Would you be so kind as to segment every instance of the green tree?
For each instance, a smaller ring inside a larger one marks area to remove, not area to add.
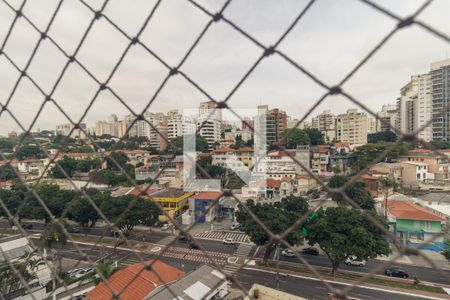
[[[16,154],[16,158],[20,160],[29,159],[40,159],[44,157],[45,155],[43,151],[37,146],[33,145],[22,145],[19,149]]]
[[[445,242],[446,248],[440,253],[445,257],[450,261],[450,240],[447,239]]]
[[[370,210],[370,209],[374,209],[375,203],[374,199],[366,189],[365,183],[358,181],[349,186],[345,191],[346,195],[362,208]],[[328,184],[329,188],[339,188],[345,185],[349,181],[349,177],[338,175],[334,175],[336,176],[331,177]],[[338,194],[333,194],[332,199],[340,204],[351,204],[344,200],[342,195]]]
[[[331,207],[326,209],[321,208],[317,211],[317,215],[306,223],[306,228],[308,233],[307,238],[310,245],[318,244],[328,257],[332,265],[332,274],[334,275],[340,266],[349,255],[354,255],[361,259],[375,258],[379,255],[388,255],[390,252],[389,244],[383,232],[376,226],[370,222],[359,212],[353,209],[344,207]],[[371,216],[387,229],[387,224],[374,212],[370,212]]]
[[[103,275],[104,278],[108,278],[118,271],[120,270],[120,268],[115,266],[114,262],[110,260],[105,260],[107,261],[102,261],[100,262],[96,265],[97,269],[101,275]],[[102,282],[101,276],[100,278],[96,278],[95,283],[98,284]]]
[[[107,164],[107,168],[111,170],[119,171],[120,170],[116,164],[117,163],[121,168],[125,168],[125,166],[129,160],[126,154],[119,152],[112,152],[106,159]],[[113,162],[115,161],[116,163]]]
[[[199,152],[204,152],[208,151],[209,147],[208,143],[205,138],[200,135],[199,136],[197,133],[195,142],[196,146],[196,151]],[[182,154],[183,148],[183,146],[184,136],[178,136],[171,140],[171,141],[176,148],[177,146],[177,154]],[[170,151],[174,152],[171,146],[169,146]]]
[[[68,210],[68,215],[70,219],[78,223],[81,227],[84,233],[87,234],[100,218],[98,214],[96,209],[92,206],[89,200],[83,196],[76,199],[72,202]],[[108,201],[110,198],[109,193],[103,192],[96,190],[87,190],[87,193],[95,204],[100,207],[103,201]]]
[[[260,203],[256,203],[252,200],[247,200],[246,204],[250,211],[258,217],[267,227],[271,231],[276,234],[280,234],[284,232],[308,211],[308,205],[305,199],[301,197],[288,196],[290,197],[283,198],[280,203],[274,204]],[[237,220],[242,226],[245,232],[256,245],[260,246],[265,245],[266,249],[264,256],[264,260],[266,261],[277,244],[271,242],[269,245],[269,236],[251,216],[244,207],[240,206],[237,212]],[[303,240],[303,233],[299,230],[294,230],[288,234],[286,240],[292,246],[300,244]]]
[[[101,205],[101,209],[109,220],[113,222],[125,234],[127,234],[133,230],[134,226],[141,225],[151,226],[158,220],[158,216],[162,214],[162,213],[153,201],[135,197],[130,195],[119,197],[112,197],[107,201],[103,201]],[[129,206],[132,201],[135,201],[133,205]]]
[[[315,128],[307,128],[303,130],[307,133],[308,137],[309,136],[311,146],[312,145],[320,145],[325,143],[324,136],[320,131],[319,129]]]
[[[45,229],[41,236],[41,240],[43,241],[45,247],[49,249],[53,249],[56,245],[64,246],[67,242],[68,238],[63,229],[64,224],[62,225],[58,223],[50,223],[48,224],[47,224]]]
[[[0,181],[3,181],[17,178],[17,176],[13,169],[10,165],[2,165],[4,166],[0,166]]]
[[[4,152],[8,152],[12,151],[15,145],[16,145],[16,141],[12,140],[13,139],[0,138],[0,151]]]
[[[387,131],[378,132],[370,134],[369,133],[367,137],[368,143],[388,142],[395,142],[397,139],[397,135],[393,132],[390,130],[385,130]]]
[[[381,177],[379,180],[379,184],[380,184],[383,190],[384,197],[385,201],[385,211],[384,215],[386,219],[387,217],[387,199],[389,195],[389,193],[391,189],[395,189],[397,187],[397,183],[394,179],[387,177]]]
[[[287,129],[283,134],[285,137],[286,144],[286,148],[290,149],[294,149],[299,145],[309,145],[310,143],[310,139],[308,135],[304,130],[296,128],[291,128],[293,129]]]
[[[365,145],[358,147],[354,153],[357,159],[354,165],[350,166],[355,173],[356,172],[361,170],[369,165],[373,164],[374,162],[385,150],[393,145],[393,143],[387,142],[380,142],[376,143],[369,143]],[[389,162],[397,159],[401,155],[406,154],[413,146],[409,143],[402,142],[391,150],[387,156],[385,160]]]

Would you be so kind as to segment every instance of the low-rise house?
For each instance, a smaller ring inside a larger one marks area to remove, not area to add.
[[[27,159],[29,160],[25,160],[17,161],[17,169],[19,172],[27,177],[27,175],[30,177],[38,177],[42,175],[47,165],[49,164],[50,160],[48,159]]]
[[[383,191],[381,185],[379,181],[379,177],[374,176],[369,174],[365,174],[361,175],[361,180],[364,182],[366,186],[366,190],[374,197],[378,197],[379,195],[383,195]]]
[[[242,147],[238,149],[226,148],[218,148],[212,152],[212,165],[226,167],[224,168],[229,168],[239,173],[239,171],[246,171],[253,167],[253,147]]]
[[[442,224],[445,220],[422,207],[414,203],[410,200],[387,200],[387,219],[393,230],[396,236],[400,238],[405,244],[409,243],[416,244],[425,243],[428,241],[442,242],[443,238],[439,236],[442,232]],[[383,213],[386,203],[382,200]]]
[[[206,300],[227,299],[228,291],[228,282],[226,279],[226,275],[209,265],[203,265],[180,279],[167,285],[167,288],[162,286],[157,288],[144,299],[159,300],[175,299],[192,300],[202,299]],[[174,293],[177,297],[174,299]]]
[[[376,164],[369,167],[369,171],[368,171],[371,175],[379,177],[388,177],[393,179],[399,184],[403,183],[402,182],[402,175],[403,167],[401,164],[395,163],[391,163],[381,162]]]
[[[129,159],[129,163],[133,165],[138,165],[136,164],[141,163],[145,164],[150,157],[150,151],[140,149],[132,150],[126,150],[120,149],[122,150],[117,150],[113,152],[120,153],[122,153],[126,155]]]
[[[308,174],[297,174],[295,180],[294,193],[297,195],[304,195],[310,190],[315,189],[318,185],[318,184],[315,178]]]
[[[311,171],[317,173],[325,172],[327,171],[329,167],[330,161],[331,150],[329,145],[319,145],[315,146],[311,146],[310,148],[311,154],[310,158],[311,160],[310,164],[311,166]]]
[[[447,227],[450,227],[450,194],[446,193],[429,193],[424,195],[418,196],[414,200],[421,205],[430,211],[434,214],[444,219]]]
[[[208,223],[215,219],[218,214],[219,208],[218,202],[223,194],[222,192],[201,192],[196,194],[189,197],[189,223],[183,221],[183,224],[189,224],[193,222],[200,223]]]
[[[399,163],[402,167],[402,181],[401,181],[403,186],[418,186],[426,180],[428,176],[428,166],[426,163],[413,161],[404,161]]]
[[[182,271],[158,260],[156,261],[149,261],[145,262],[148,264],[152,263],[151,270],[145,268],[143,263],[139,263],[131,265],[124,269],[118,271],[108,278],[108,286],[103,282],[98,285],[92,290],[87,293],[88,300],[105,300],[114,298],[111,289],[115,291],[118,295],[120,291],[120,299],[127,300],[138,300],[147,299],[147,296],[158,289],[176,281],[182,278],[186,274]]]
[[[266,178],[264,185],[264,181],[257,181],[251,182],[247,185],[241,188],[241,199],[243,200],[252,199],[256,201],[264,201],[277,202],[281,200],[280,189],[281,184],[281,180],[270,178]]]

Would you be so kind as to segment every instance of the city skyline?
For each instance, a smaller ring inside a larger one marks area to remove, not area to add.
[[[307,16],[279,47],[284,52],[329,85],[336,83],[357,64],[396,23],[358,1],[342,3],[319,1],[311,7]],[[411,75],[428,72],[431,63],[448,57],[448,45],[419,28],[413,26],[392,39],[343,88],[375,112],[384,104],[393,103],[398,96],[400,87],[407,83]],[[218,22],[191,55],[182,69],[217,100],[224,99],[260,54],[259,50],[225,24]],[[289,112],[290,116],[301,117],[325,91],[276,55],[261,64],[229,101],[231,107],[252,108],[265,103]],[[158,22],[150,36],[145,30],[141,41],[146,43],[172,65],[176,64],[196,35],[208,19],[192,5],[176,5],[166,0],[156,16]],[[154,92],[166,73],[165,68],[139,46],[131,49],[111,82],[111,86],[137,113],[141,110]],[[305,1],[291,2],[280,4],[268,3],[250,11],[255,6],[233,3],[223,13],[266,45],[270,45],[290,23],[294,15],[306,5]],[[89,35],[77,58],[100,79],[106,78],[110,67],[126,45],[126,40],[101,18]],[[55,92],[55,99],[76,122],[98,86],[78,66],[72,65]],[[87,8],[70,2],[64,3],[49,33],[65,50],[72,52],[84,28],[79,24],[88,24]],[[150,111],[167,111],[173,108],[197,107],[199,103],[208,99],[179,76],[171,79],[152,105]],[[44,40],[28,72],[30,76],[39,78],[38,83],[48,91],[66,60],[53,45]],[[8,107],[27,128],[43,98],[27,80],[23,80]],[[21,68],[30,54],[33,41],[37,37],[26,23],[20,21],[5,49]],[[133,34],[143,21],[141,15],[152,7],[138,3],[120,15],[122,8],[120,3],[113,3],[105,9],[105,14],[122,26],[129,35]],[[108,91],[101,94],[83,122],[90,124],[112,113],[127,114],[124,108]],[[0,78],[0,101],[5,104],[10,88],[19,75],[4,57],[0,57],[0,64],[3,71]],[[445,19],[439,12],[448,10],[450,3],[436,1],[425,10],[421,17],[438,29],[445,29]],[[53,105],[46,105],[34,128],[52,128],[67,121]],[[402,5],[379,0],[380,4],[402,16],[410,15],[423,1],[412,1]],[[326,109],[339,107],[342,112],[355,105],[339,96],[332,96],[315,110],[316,114]],[[24,8],[24,15],[40,17],[43,24],[53,8],[30,4]],[[19,128],[10,117],[4,113],[0,117],[2,121],[1,135]],[[0,6],[1,25],[8,24],[13,15],[8,7]],[[173,26],[166,21],[176,16],[187,26]],[[211,11],[218,11],[222,3],[201,3]],[[19,44],[13,37],[29,39],[29,44]],[[64,19],[73,20],[82,17],[76,26]],[[192,15],[183,17],[184,9],[192,10]],[[221,47],[216,47],[224,37],[228,42]],[[322,47],[324,42],[340,47]],[[131,14],[137,15],[131,22],[127,16]],[[170,47],[175,40],[180,47]],[[95,2],[91,2],[92,7],[97,7]]]

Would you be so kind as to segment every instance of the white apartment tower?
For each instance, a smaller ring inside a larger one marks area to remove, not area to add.
[[[367,143],[367,136],[368,134],[376,132],[376,124],[373,118],[368,117],[366,113],[362,112],[358,112],[357,109],[348,109],[346,113],[340,114],[336,117],[336,141],[347,142],[353,145],[361,145]]]
[[[328,143],[332,142],[336,137],[336,116],[330,112],[332,111],[330,110],[325,110],[320,114],[315,117],[312,118],[312,123],[311,127],[314,128],[318,129],[324,136],[325,142]]]
[[[181,114],[176,109],[168,112],[167,115],[167,135],[170,140],[176,137],[189,134],[194,134],[196,130],[196,124],[194,120],[185,117]]]
[[[386,104],[382,106],[382,110],[381,111],[377,113],[378,120],[377,125],[377,131],[381,131],[382,132],[388,130],[394,131],[393,130],[393,128],[397,128],[398,120],[398,115],[397,106],[394,104]]]
[[[411,76],[411,79],[400,91],[401,96],[397,99],[398,121],[398,128],[404,133],[412,133],[423,127],[431,118],[431,78],[429,74],[422,74],[420,75],[415,75]],[[418,133],[417,137],[427,142],[432,141],[432,130],[431,126],[427,126]]]
[[[212,149],[215,142],[219,141],[221,137],[221,127],[222,113],[221,109],[216,109],[216,103],[212,101],[208,101],[200,103],[197,121],[197,128],[199,129],[199,133],[208,143],[210,148]]]
[[[430,78],[431,86],[431,92],[432,114],[433,119],[432,126],[432,130],[433,140],[440,141],[450,141],[450,111],[448,107],[450,103],[450,58],[442,61],[436,62],[431,64]]]

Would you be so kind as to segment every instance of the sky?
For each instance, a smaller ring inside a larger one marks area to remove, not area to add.
[[[329,85],[335,85],[362,60],[383,37],[397,25],[395,21],[358,0],[317,0],[277,48],[289,58]],[[446,42],[415,25],[397,32],[342,88],[371,110],[378,111],[383,104],[395,103],[401,87],[407,83],[411,75],[428,72],[432,62],[450,58],[450,45]],[[263,52],[260,48],[224,21],[218,21],[211,26],[180,68],[192,80],[216,100],[224,100]],[[326,91],[281,57],[276,54],[264,59],[230,98],[228,105],[237,109],[248,109],[263,104],[282,109],[295,118],[301,118]],[[210,17],[186,0],[162,0],[139,39],[170,66],[177,66],[209,21]],[[233,0],[224,11],[223,15],[265,46],[273,45],[308,3],[304,0]],[[108,85],[138,114],[157,91],[169,71],[140,45],[133,45],[125,56]],[[130,42],[104,18],[95,22],[76,56],[82,65],[102,83],[106,80]],[[98,89],[98,84],[77,64],[71,63],[52,95],[65,113],[78,122]],[[94,14],[80,0],[64,0],[48,33],[67,54],[74,52]],[[164,112],[173,109],[195,108],[208,98],[181,76],[177,75],[170,78],[151,105],[149,111]],[[46,94],[50,93],[68,58],[47,39],[42,41],[27,72]],[[157,1],[134,1],[109,0],[103,12],[129,36],[135,36]],[[8,107],[23,127],[28,128],[44,100],[44,96],[27,78],[23,78],[11,98]],[[19,68],[24,68],[40,36],[23,18],[19,18],[3,49]],[[129,112],[109,91],[102,91],[83,120],[92,128],[97,120],[104,120],[113,113],[121,117]],[[22,12],[43,32],[58,4],[57,0],[28,0]],[[418,18],[443,33],[450,34],[448,14],[450,1],[435,0]],[[0,102],[5,105],[20,74],[2,54],[0,60]],[[67,118],[53,103],[46,103],[32,129],[54,129],[57,124],[67,123]],[[412,14],[424,1],[407,1],[373,0],[403,18]],[[324,100],[308,118],[327,108],[338,114],[356,105],[341,96],[332,96]],[[3,43],[15,13],[2,1],[0,5],[0,43]],[[0,116],[0,135],[14,130],[21,131],[19,125],[4,111]],[[218,0],[196,0],[213,14],[220,10],[225,2]],[[83,0],[96,11],[104,3],[99,0]],[[23,1],[6,0],[11,6],[18,8]]]

